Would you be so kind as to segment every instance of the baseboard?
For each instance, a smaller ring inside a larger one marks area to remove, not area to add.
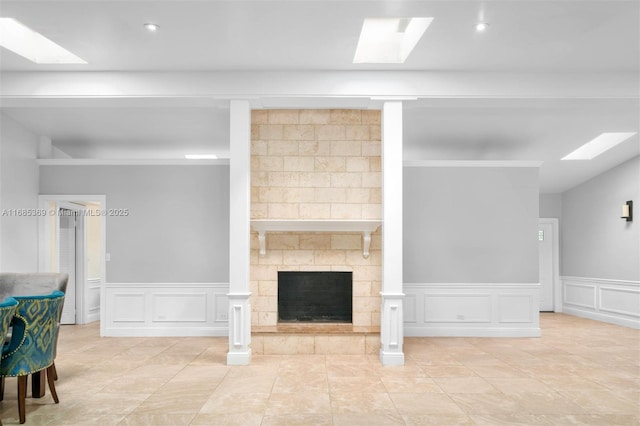
[[[228,328],[184,327],[186,326],[174,327],[156,327],[107,327],[105,335],[111,337],[228,337]]]
[[[380,353],[380,360],[383,365],[388,366],[401,366],[405,364],[405,358],[403,352],[395,353],[385,352],[381,350]]]
[[[243,352],[228,352],[227,357],[227,365],[238,366],[249,365],[251,361],[252,355],[251,349],[247,350],[249,351]]]
[[[522,328],[513,328],[469,327],[436,327],[414,328],[405,327],[404,331],[405,337],[506,337],[515,338],[538,337],[542,336],[540,327]]]

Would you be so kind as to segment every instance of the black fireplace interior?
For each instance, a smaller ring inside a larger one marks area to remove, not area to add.
[[[278,276],[278,316],[280,322],[352,322],[352,272],[317,272],[279,271]]]

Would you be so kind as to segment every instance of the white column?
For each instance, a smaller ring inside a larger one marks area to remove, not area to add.
[[[404,365],[403,340],[403,189],[403,171],[402,102],[385,102],[382,111],[382,151],[383,173],[383,224],[382,228],[383,256],[383,277],[381,297],[381,342],[380,359],[383,365]]]
[[[230,281],[229,292],[229,351],[227,357],[227,365],[249,365],[251,358],[251,316],[249,271],[250,267],[250,141],[251,112],[249,102],[244,100],[231,100],[230,105],[230,239],[229,245],[230,255],[229,277]]]

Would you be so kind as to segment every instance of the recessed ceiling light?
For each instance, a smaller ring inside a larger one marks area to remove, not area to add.
[[[583,145],[563,158],[561,160],[590,160],[635,135],[638,132],[612,132],[608,133],[603,133],[598,136],[589,142]]]
[[[475,25],[476,32],[484,32],[489,29],[489,24],[486,22],[480,22]]]
[[[24,57],[37,64],[86,64],[87,62],[62,47],[54,42],[16,20],[12,18],[3,18],[0,18],[0,46],[12,51],[17,54]]]
[[[217,155],[211,154],[186,154],[184,158],[192,160],[205,159],[218,159]]]
[[[157,24],[153,23],[145,23],[144,26],[149,32],[156,32],[158,31],[159,27]]]
[[[432,21],[433,17],[413,17],[411,18],[366,18],[362,27],[353,63],[404,63]]]

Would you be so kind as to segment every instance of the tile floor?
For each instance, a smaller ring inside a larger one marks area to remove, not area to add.
[[[27,425],[263,425],[497,425],[501,424],[536,425],[640,425],[640,331],[560,314],[542,314],[541,319],[543,338],[406,338],[405,343],[406,366],[382,367],[375,355],[254,355],[251,366],[225,366],[227,338],[100,338],[97,324],[86,326],[64,326],[61,331],[57,363],[60,379],[56,384],[61,404],[54,405],[49,393],[42,399],[27,398]],[[18,424],[15,379],[7,378],[5,399],[0,406],[0,416],[4,425]]]

